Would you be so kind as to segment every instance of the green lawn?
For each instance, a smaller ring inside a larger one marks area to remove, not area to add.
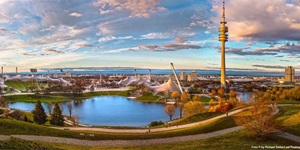
[[[34,103],[38,101],[36,100],[40,100],[42,102],[52,102],[54,103],[59,102],[63,102],[72,100],[72,98],[69,98],[58,94],[46,95],[42,95],[42,94],[38,96],[34,95],[17,95],[5,96],[5,99],[10,102],[30,102]]]
[[[55,144],[51,143],[47,144],[44,144],[36,142],[27,141],[15,138],[9,138],[11,139],[6,141],[0,142],[0,149],[7,149],[16,150],[14,149],[23,150],[49,150],[62,149],[60,148],[55,148]],[[64,147],[63,149],[65,149]]]
[[[300,105],[296,106],[285,106],[279,107],[280,112],[277,115],[277,123],[281,126],[282,130],[284,130],[292,134],[300,136]]]
[[[164,100],[160,100],[160,97],[152,94],[153,93],[145,93],[145,94],[141,96],[136,98],[135,100],[143,102],[155,102],[158,103],[156,102],[160,103],[164,103]]]
[[[202,102],[208,103],[210,100],[210,98],[205,96],[201,96],[200,99],[201,103]]]
[[[279,100],[277,101],[272,101],[272,103],[283,104],[300,104],[300,101],[292,100]]]
[[[80,131],[58,130],[39,125],[34,124],[20,121],[5,119],[0,119],[0,130],[1,128],[0,134],[8,135],[17,134],[39,135],[43,135],[63,137],[67,137],[81,139],[97,140],[106,139],[130,139],[128,140],[137,139],[147,139],[158,138],[171,137],[189,135],[212,132],[219,130],[236,126],[232,117],[227,118],[223,118],[200,125],[194,127],[182,129],[168,131],[151,133],[147,134],[148,133],[138,133],[134,134],[128,133],[107,133],[103,132],[85,131]],[[82,136],[78,134],[83,132],[88,133],[95,134],[95,136],[91,137],[86,134]]]
[[[34,103],[38,101],[36,100],[40,100],[42,102],[51,102],[56,103],[70,101],[75,99],[76,100],[82,100],[90,98],[97,96],[105,96],[109,95],[114,96],[127,96],[127,91],[106,91],[104,92],[94,92],[84,93],[80,96],[78,96],[74,98],[70,96],[68,96],[64,94],[41,94],[37,96],[38,95],[17,95],[5,96],[5,99],[10,102],[30,102]]]
[[[213,112],[203,112],[205,113],[201,113],[186,117],[176,120],[171,123],[173,125],[177,125],[177,124],[179,125],[192,123],[201,121],[206,120],[220,115],[223,113]]]
[[[85,150],[121,150],[125,149],[136,150],[151,150],[155,149],[160,150],[197,150],[201,149],[218,150],[246,150],[251,149],[252,146],[300,146],[300,144],[280,137],[274,136],[269,136],[266,140],[260,141],[262,140],[257,140],[250,138],[246,135],[245,131],[238,131],[236,132],[230,133],[220,136],[207,139],[185,142],[181,142],[169,144],[163,144],[144,146],[134,146],[136,147],[128,146],[115,147],[101,146],[92,147],[88,146],[79,146],[73,145],[52,143],[38,142],[33,142],[12,138],[8,141],[1,143],[0,141],[0,149],[45,149],[43,148],[52,149],[61,149],[78,150],[76,149]]]
[[[11,87],[20,91],[27,91],[29,87],[31,87],[35,85],[36,83],[38,87],[41,88],[45,87],[48,84],[44,83],[38,83],[30,81],[26,82],[11,80],[7,80],[9,81],[5,81],[5,84],[10,87]]]

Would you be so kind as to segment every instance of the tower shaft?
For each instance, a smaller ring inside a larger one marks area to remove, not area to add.
[[[228,33],[228,27],[226,25],[227,22],[225,20],[225,2],[223,2],[222,13],[222,17],[221,26],[219,28],[219,41],[222,43],[221,56],[221,86],[222,87],[226,88],[226,73],[225,56],[225,42],[227,42],[228,38],[227,31]]]
[[[226,87],[226,73],[225,66],[226,68],[225,61],[225,41],[222,42],[221,58],[221,85],[222,87]]]

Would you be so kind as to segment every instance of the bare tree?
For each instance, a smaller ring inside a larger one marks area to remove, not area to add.
[[[256,93],[256,95],[252,101],[250,105],[251,105],[250,111],[252,112],[252,115],[244,116],[240,116],[235,118],[235,121],[237,125],[241,125],[245,127],[249,134],[249,135],[253,136],[257,138],[263,138],[267,135],[268,135],[274,131],[276,125],[274,119],[274,110],[269,107],[268,102],[267,100],[266,100],[262,97],[263,93]]]
[[[73,126],[78,126],[79,122],[79,117],[76,115],[72,115],[73,122]]]
[[[72,116],[72,111],[73,107],[70,101],[69,103],[68,101],[67,106],[70,117]]]

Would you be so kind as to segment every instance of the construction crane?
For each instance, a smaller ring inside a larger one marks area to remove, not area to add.
[[[181,85],[177,76],[176,70],[175,69],[173,63],[171,63],[171,66],[173,71],[178,84],[180,89],[181,95],[183,92]]]

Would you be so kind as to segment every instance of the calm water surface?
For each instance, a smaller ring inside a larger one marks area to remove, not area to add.
[[[96,126],[101,126],[105,125],[110,126],[146,126],[152,121],[168,121],[169,117],[164,111],[165,104],[142,103],[132,100],[125,97],[111,96],[102,96],[83,100],[85,101],[72,101],[73,109],[73,114],[78,115],[80,123],[85,124]],[[26,111],[31,111],[35,108],[35,103],[16,102],[9,105],[10,108],[14,108]],[[62,103],[63,114],[69,115],[67,105],[67,103]],[[175,114],[172,118],[179,118],[179,109],[177,109]],[[46,103],[42,103],[43,106],[46,112],[48,112],[46,105]]]

